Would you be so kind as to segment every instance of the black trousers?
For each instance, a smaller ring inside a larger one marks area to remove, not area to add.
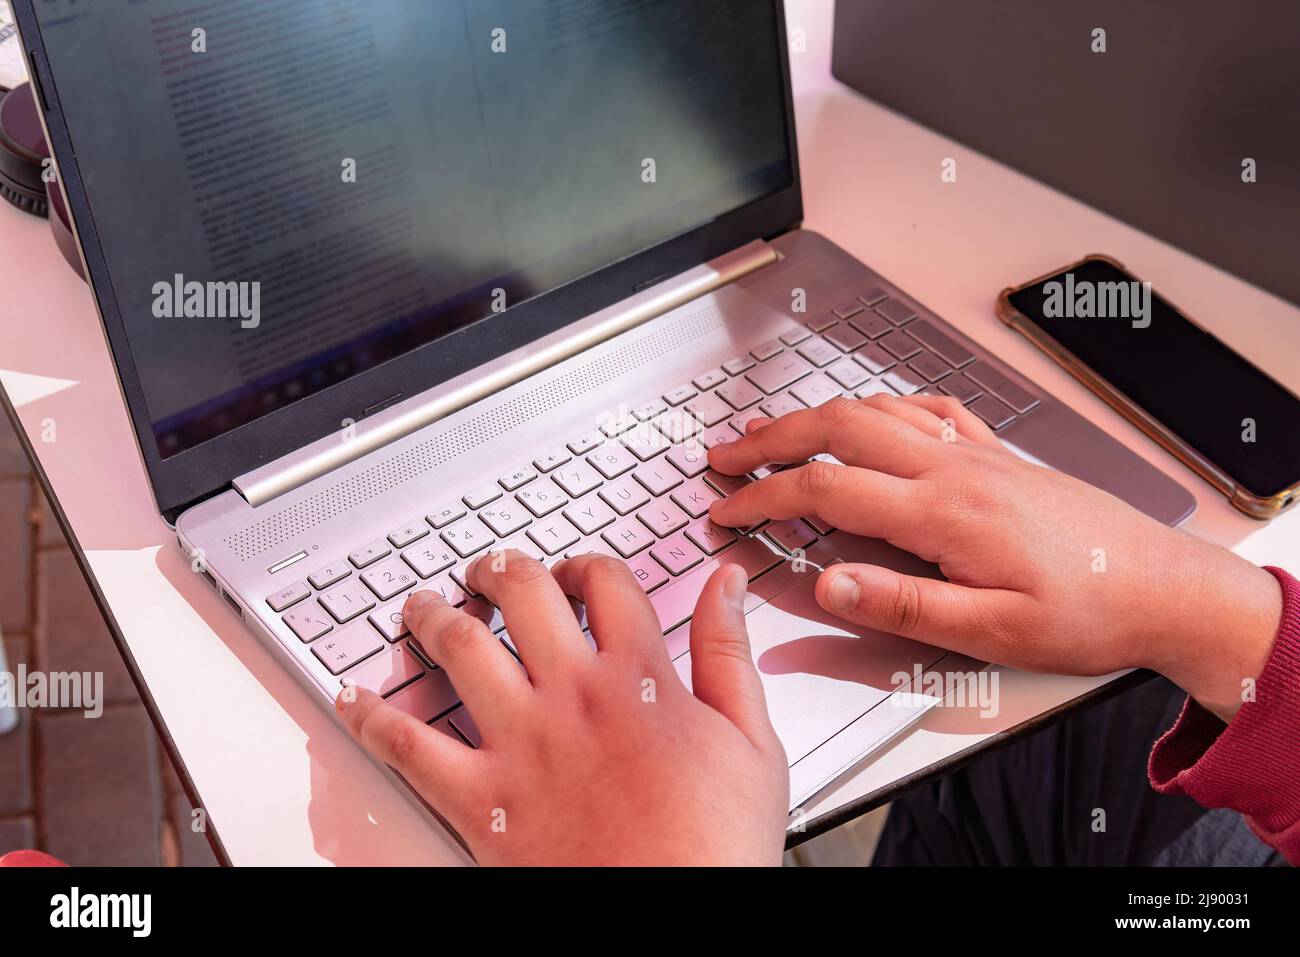
[[[1188,797],[1162,796],[1149,787],[1146,759],[1155,740],[1175,722],[1186,694],[1164,679],[1155,679],[991,754],[938,781],[915,789],[892,804],[872,865],[1284,865],[1286,860],[1252,833],[1239,813],[1225,810],[1207,811]]]

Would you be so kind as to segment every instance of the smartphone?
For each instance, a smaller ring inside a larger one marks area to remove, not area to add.
[[[1254,518],[1270,518],[1293,504],[1300,495],[1300,398],[1248,362],[1108,256],[1095,254],[999,294],[998,317],[1028,338],[1094,392],[1229,498],[1232,505]]]

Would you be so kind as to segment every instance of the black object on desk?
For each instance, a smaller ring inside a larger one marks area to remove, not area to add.
[[[46,217],[48,210],[45,182],[42,177],[44,163],[49,154],[30,85],[23,84],[4,94],[0,102],[0,197],[17,207],[38,216]]]
[[[1135,3],[1130,0],[1093,0],[1086,4],[1045,3],[1040,0],[999,0],[995,3],[959,3],[948,0],[847,0],[836,4],[833,67],[835,76],[873,99],[1299,304],[1300,272],[1295,265],[1300,222],[1300,7],[1292,0],[1181,0],[1177,3]],[[1254,182],[1245,181],[1248,160],[1253,161]],[[1090,247],[1085,236],[1075,246]]]

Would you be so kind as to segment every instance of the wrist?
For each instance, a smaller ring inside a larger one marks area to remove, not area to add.
[[[1163,614],[1152,620],[1153,631],[1148,643],[1149,652],[1143,665],[1169,678],[1206,709],[1227,723],[1234,718],[1270,656],[1282,614],[1282,590],[1272,574],[1224,549],[1184,535],[1183,546],[1161,577],[1166,603]]]

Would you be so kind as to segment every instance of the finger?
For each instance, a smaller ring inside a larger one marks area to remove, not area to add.
[[[626,563],[607,555],[589,553],[558,563],[553,572],[563,591],[584,604],[589,627],[599,651],[619,655],[631,655],[646,666],[667,664],[668,660],[659,619],[644,591]]]
[[[935,461],[940,451],[933,439],[901,419],[852,400],[837,398],[812,409],[793,412],[781,417],[735,441],[715,446],[709,453],[709,464],[723,474],[740,475],[767,464],[802,462],[819,453],[828,452],[842,462],[906,477],[918,474]]]
[[[919,483],[874,471],[815,460],[800,467],[782,471],[742,487],[729,497],[713,502],[710,507],[710,517],[715,523],[730,527],[745,527],[768,519],[819,518],[832,527],[862,536],[903,540],[909,531],[924,527],[924,520],[930,517]]]
[[[501,609],[508,633],[534,684],[539,686],[548,680],[567,675],[585,659],[590,659],[594,654],[583,636],[575,614],[562,589],[543,564],[520,551],[509,549],[485,555],[468,567],[469,584]]]
[[[995,661],[1008,644],[1006,636],[1015,632],[1016,623],[1028,620],[1032,598],[1013,590],[972,588],[937,579],[905,575],[881,566],[856,564],[836,564],[818,577],[815,597],[824,608],[849,621],[881,631],[919,640],[957,652]]]
[[[767,712],[763,688],[753,661],[744,615],[747,575],[740,566],[729,564],[721,567],[708,579],[699,597],[690,626],[692,689],[695,696],[730,720],[759,748],[768,748],[777,740]]]
[[[485,771],[485,756],[450,736],[434,729],[386,702],[371,691],[349,686],[341,692],[335,704],[346,728],[368,752],[401,774],[429,804],[438,809],[457,830],[461,830],[462,809],[467,806]]]
[[[510,725],[520,704],[531,695],[532,689],[527,676],[505,647],[488,629],[480,619],[452,607],[436,592],[422,590],[411,594],[403,608],[403,618],[411,632],[411,640],[431,660],[445,670],[456,691],[486,735]]]
[[[954,397],[922,394],[904,397],[873,396],[863,401],[867,404],[872,404],[874,400],[885,400],[876,407],[893,414],[897,414],[928,433],[950,441],[951,431],[955,431],[958,436],[974,443],[1002,450],[1004,446],[989,427]],[[931,418],[921,419],[908,417],[915,414],[921,409]]]

